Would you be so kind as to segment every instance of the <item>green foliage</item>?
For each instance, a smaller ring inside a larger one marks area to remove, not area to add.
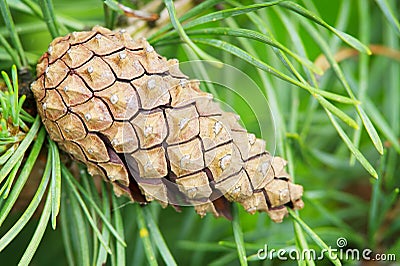
[[[152,203],[145,207],[129,203],[128,199],[117,198],[105,183],[95,180],[82,168],[68,168],[61,161],[58,147],[47,136],[38,116],[34,118],[23,107],[26,96],[19,93],[22,82],[18,80],[18,70],[32,69],[52,38],[99,24],[109,26],[130,26],[116,0],[99,1],[0,0],[0,9],[4,22],[0,27],[0,69],[10,69],[11,77],[2,71],[4,85],[0,85],[0,260],[12,264],[53,264],[56,258],[59,264],[80,265],[201,264],[224,265],[234,262],[241,265],[258,261],[257,252],[266,244],[273,249],[298,250],[336,248],[336,239],[345,237],[351,246],[359,249],[368,248],[383,253],[394,253],[400,249],[400,239],[394,237],[400,230],[399,181],[396,174],[400,171],[400,87],[398,2],[385,0],[367,1],[274,1],[203,1],[182,13],[177,2],[166,0],[155,9],[169,14],[170,20],[148,32],[147,38],[165,57],[183,60],[205,59],[236,66],[255,80],[268,100],[275,121],[277,153],[288,160],[289,173],[305,188],[305,208],[298,212],[290,211],[290,217],[279,225],[271,223],[265,214],[249,215],[235,205],[233,209],[234,218],[232,222],[211,217],[199,218],[191,208],[184,208],[181,214]],[[214,95],[238,111],[249,131],[257,131],[257,123],[244,113],[238,100],[229,92],[212,87]],[[343,264],[354,262],[338,259],[326,252],[324,261],[314,261],[309,258],[298,261],[298,265]],[[34,191],[26,206],[18,207],[18,200],[33,183]],[[287,265],[276,258],[260,263]],[[319,55],[326,59],[328,67],[315,60]],[[142,5],[133,6],[127,1],[121,1],[132,8],[141,9]],[[150,26],[146,25],[136,31],[148,30]]]

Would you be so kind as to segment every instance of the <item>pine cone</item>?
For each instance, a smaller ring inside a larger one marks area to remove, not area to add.
[[[76,32],[55,39],[37,64],[37,79],[31,87],[37,102],[38,111],[50,136],[62,149],[87,166],[90,174],[100,176],[112,183],[116,195],[126,194],[134,201],[145,203],[155,199],[165,206],[169,203],[175,207],[187,204],[194,205],[196,212],[203,216],[209,211],[215,215],[231,218],[229,201],[238,202],[250,213],[261,211],[267,212],[273,221],[280,222],[287,213],[286,206],[297,209],[302,207],[302,187],[292,183],[284,168],[287,163],[280,157],[273,158],[265,149],[265,142],[248,133],[238,122],[238,117],[221,109],[210,94],[200,91],[198,82],[190,80],[179,70],[177,59],[167,60],[156,53],[145,39],[134,40],[125,32],[114,32],[101,27],[94,27],[92,31]]]

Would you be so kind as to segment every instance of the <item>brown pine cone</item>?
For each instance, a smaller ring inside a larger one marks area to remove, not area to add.
[[[114,32],[101,27],[94,27],[92,31],[76,32],[55,39],[37,64],[37,79],[31,87],[37,102],[38,111],[50,136],[61,148],[86,165],[91,175],[98,175],[112,183],[115,193],[128,195],[132,200],[144,203],[155,199],[165,206],[169,203],[176,207],[180,205],[194,205],[196,212],[203,216],[209,211],[215,215],[230,218],[229,200],[238,202],[250,213],[261,211],[267,212],[273,221],[280,222],[287,213],[286,206],[297,209],[302,207],[302,187],[293,183],[284,169],[286,162],[280,157],[273,158],[265,149],[265,142],[248,133],[238,122],[238,117],[221,109],[210,94],[200,91],[198,82],[189,80],[179,69],[177,59],[167,60],[156,53],[145,39],[134,40],[125,32]]]

